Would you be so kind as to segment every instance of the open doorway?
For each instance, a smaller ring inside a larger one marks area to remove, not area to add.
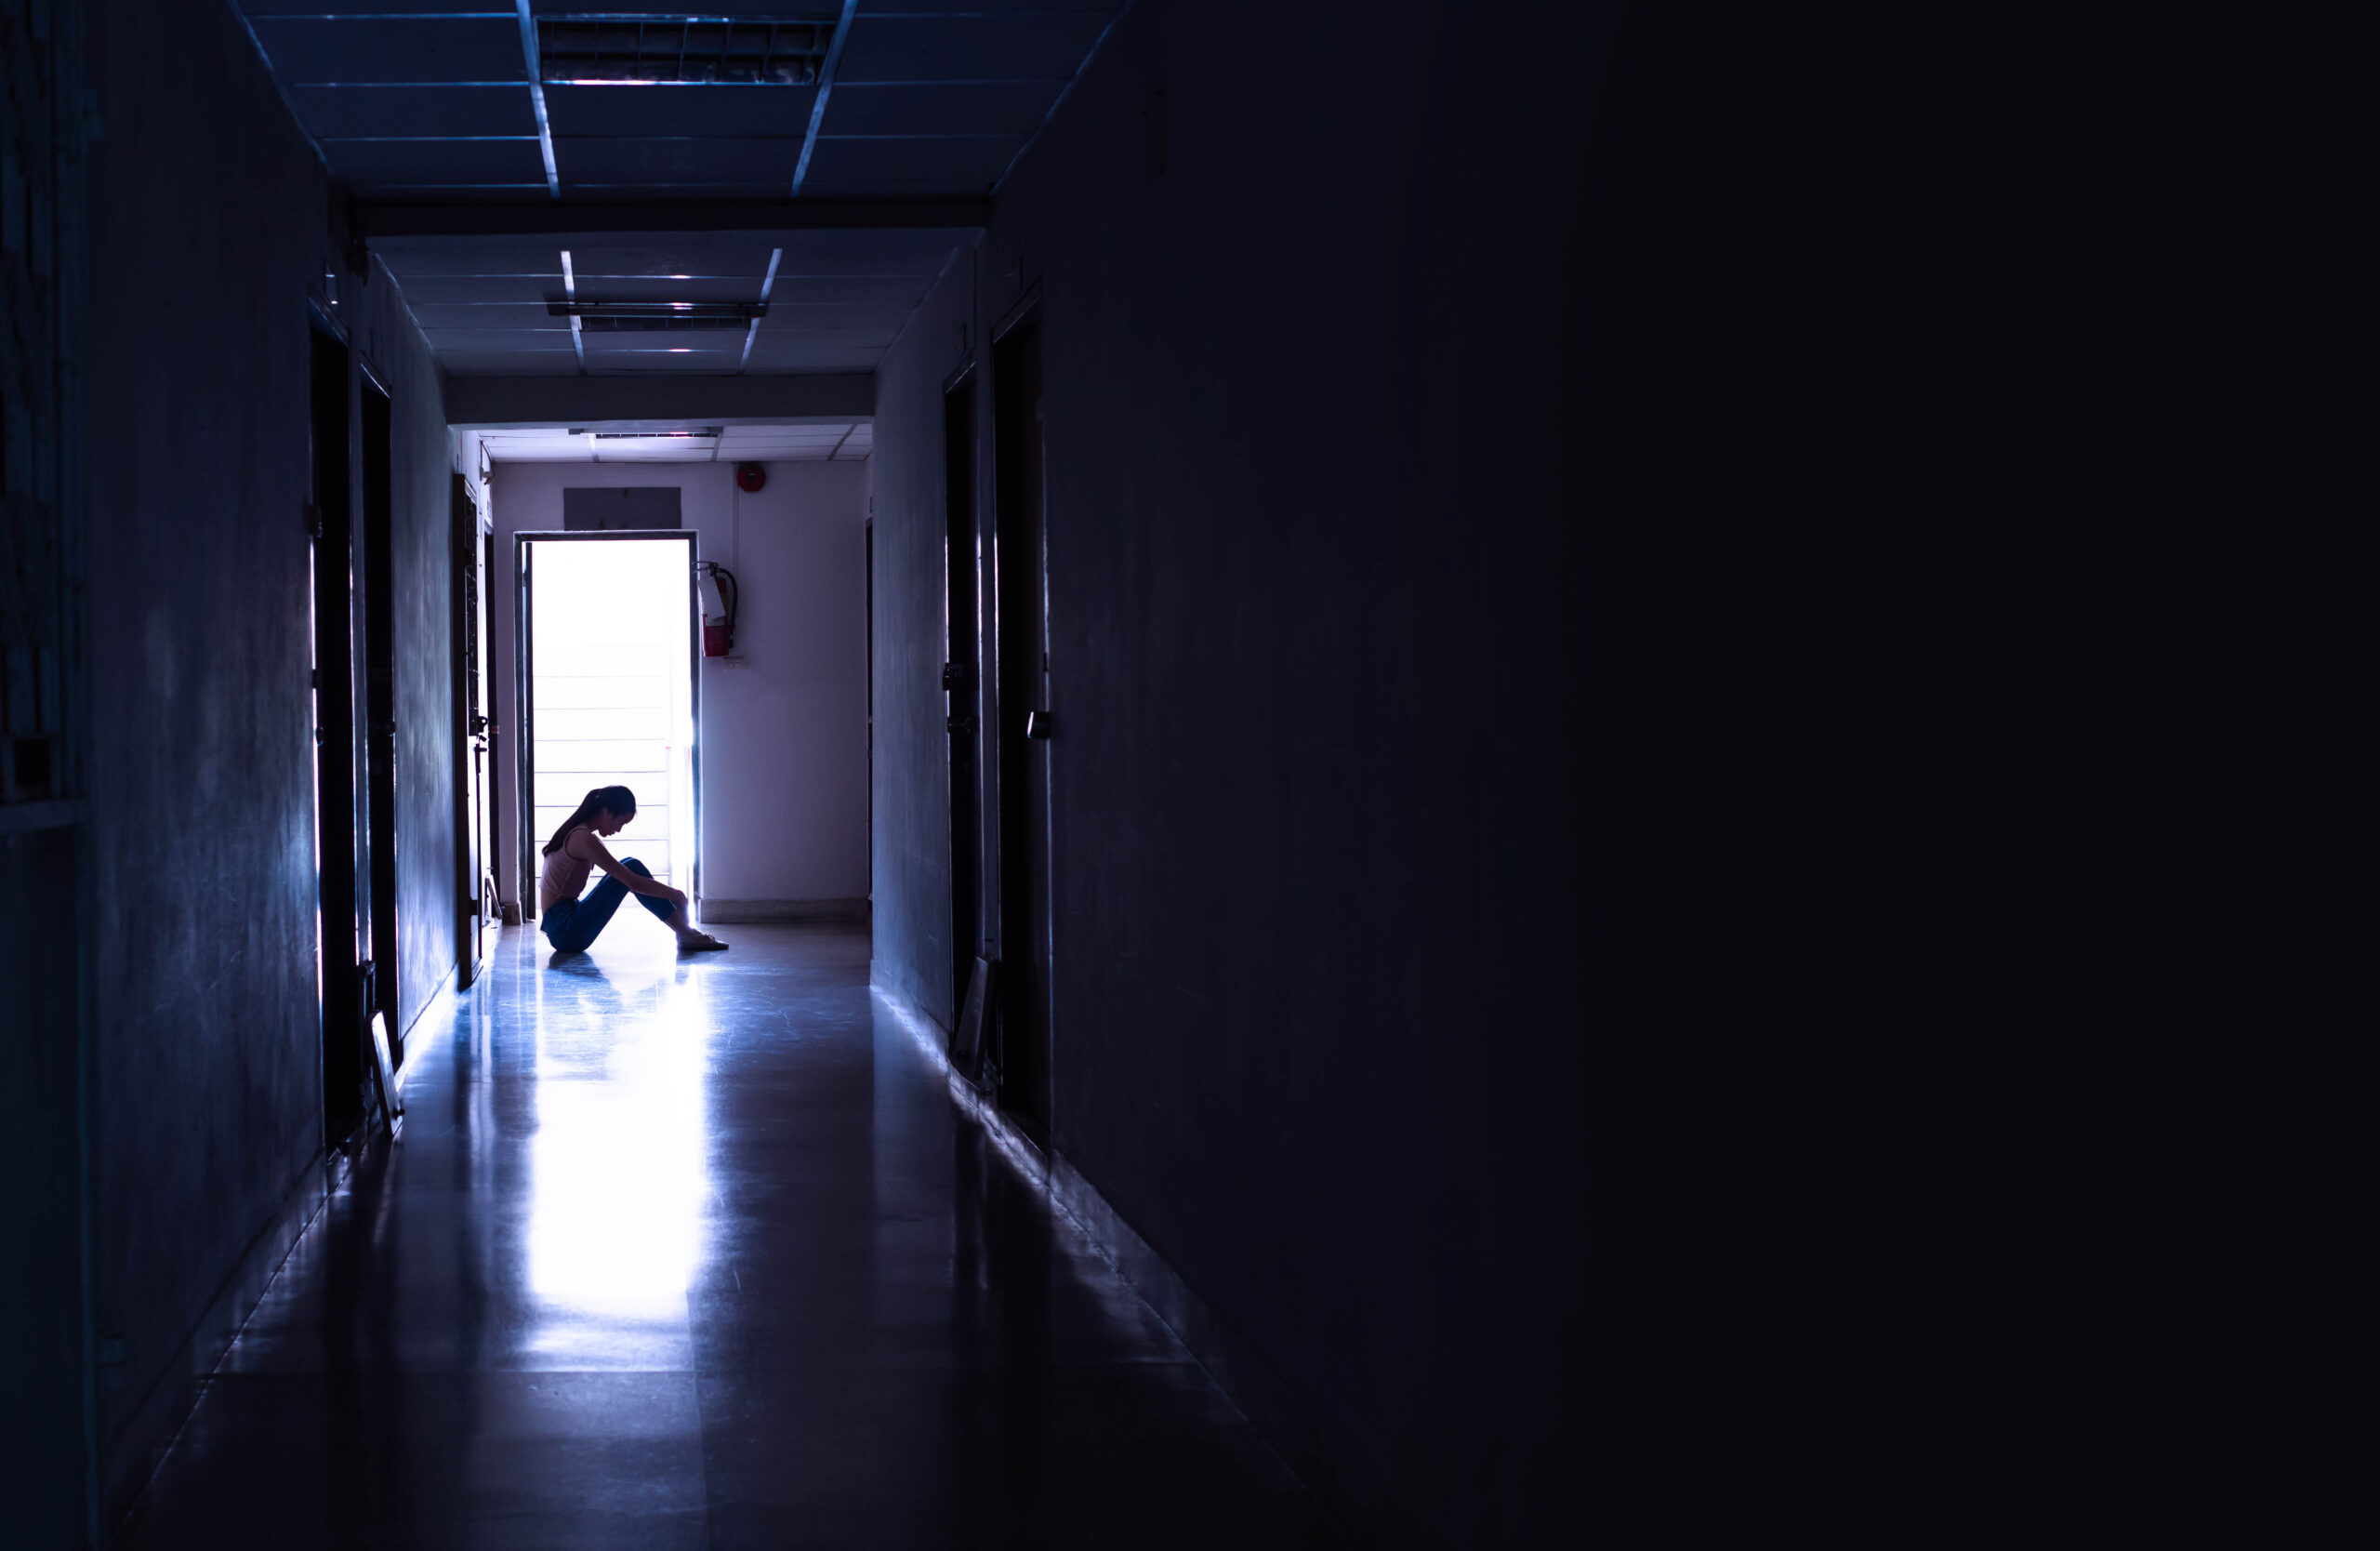
[[[522,828],[522,869],[532,901],[541,846],[592,788],[622,784],[637,794],[637,816],[610,844],[615,855],[641,859],[654,879],[699,897],[697,698],[694,653],[694,535],[631,531],[519,534],[517,561],[522,626],[522,786],[530,796],[530,822]]]

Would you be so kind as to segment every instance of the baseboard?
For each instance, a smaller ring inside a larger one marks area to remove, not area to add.
[[[872,991],[900,1018],[914,1041],[944,1073],[954,1103],[979,1122],[1012,1165],[1084,1233],[1100,1253],[1165,1323],[1325,1508],[1370,1545],[1402,1545],[1410,1534],[1392,1512],[1384,1484],[1349,1463],[1355,1452],[1333,1444],[1312,1409],[1258,1350],[1210,1307],[1062,1153],[1041,1147],[947,1061],[948,1030],[879,974],[872,975]]]
[[[869,900],[863,898],[766,899],[721,899],[704,897],[697,901],[696,917],[701,923],[734,923],[866,922]]]
[[[101,1486],[105,1522],[112,1528],[121,1526],[190,1416],[205,1382],[213,1374],[285,1259],[324,1206],[347,1177],[352,1162],[344,1154],[316,1151],[298,1173],[298,1180],[264,1227],[258,1233],[140,1402],[117,1429],[103,1452]]]

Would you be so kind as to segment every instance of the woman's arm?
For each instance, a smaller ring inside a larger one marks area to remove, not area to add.
[[[600,838],[591,829],[582,829],[573,832],[564,848],[578,859],[591,863],[633,892],[683,905],[686,897],[674,888],[632,871],[614,856]]]

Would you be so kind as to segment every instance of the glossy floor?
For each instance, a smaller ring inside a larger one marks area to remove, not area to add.
[[[490,976],[414,1033],[404,1128],[307,1233],[215,1377],[117,1544],[140,1547],[594,1547],[1311,1546],[1335,1543],[1303,1490],[1163,1325],[955,1105],[908,1023],[868,990],[866,936],[826,928],[737,927],[730,953],[683,961],[641,919],[616,923],[590,954],[557,963],[531,932],[506,933]]]

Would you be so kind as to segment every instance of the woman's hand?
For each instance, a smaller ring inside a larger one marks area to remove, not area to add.
[[[690,905],[689,897],[684,892],[672,887],[667,887],[664,891],[664,897],[681,910],[689,908]]]

